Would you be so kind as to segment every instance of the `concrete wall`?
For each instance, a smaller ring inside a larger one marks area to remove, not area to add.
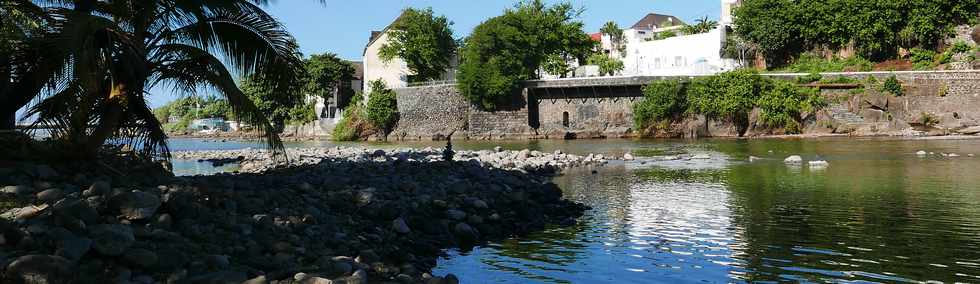
[[[633,128],[632,106],[643,98],[638,96],[606,97],[601,94],[593,97],[537,99],[537,95],[532,95],[526,106],[516,106],[504,111],[488,112],[478,110],[456,91],[455,85],[434,86],[396,89],[400,120],[389,139],[404,140],[419,140],[442,139],[451,134],[457,139],[590,138],[635,137],[639,132]],[[898,72],[826,73],[823,77],[844,76],[862,80],[874,75],[880,83],[893,74],[901,80],[906,89],[906,95],[902,97],[878,94],[870,89],[867,94],[851,95],[846,91],[827,91],[825,95],[838,97],[830,107],[809,116],[804,126],[806,134],[899,135],[936,135],[964,133],[964,129],[980,126],[980,72]],[[663,137],[734,136],[738,134],[730,122],[708,121],[701,117],[693,117],[675,123]],[[597,83],[609,83],[642,85],[660,77],[623,77],[598,80],[569,80],[528,82],[526,86],[534,88],[566,88],[575,83],[589,85]],[[779,129],[770,129],[753,123],[748,135],[780,134]],[[917,125],[925,114],[938,118],[938,124],[928,130]],[[791,80],[806,74],[780,74],[770,76]],[[568,125],[563,124],[566,112],[568,116]]]
[[[575,133],[577,138],[598,137],[623,137],[631,135],[633,131],[633,104],[643,98],[590,98],[586,99],[545,99],[536,101],[540,126],[537,133],[548,138],[555,137],[563,137],[568,133]],[[568,126],[564,122],[566,114],[568,118]]]

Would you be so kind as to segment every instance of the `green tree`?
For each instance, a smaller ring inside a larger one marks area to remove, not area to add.
[[[603,25],[603,26],[600,30],[601,33],[609,37],[612,47],[620,53],[625,53],[626,46],[624,30],[618,26],[618,24],[612,21],[609,21]]]
[[[308,116],[304,116],[302,111],[296,111],[297,107],[301,110],[307,107],[313,107],[306,101],[306,97],[303,93],[300,86],[288,89],[283,92],[279,92],[275,89],[270,87],[268,83],[257,77],[247,77],[240,82],[241,90],[256,107],[259,112],[269,119],[272,126],[271,130],[277,133],[281,132],[287,124],[305,123],[315,119],[315,114]]]
[[[736,33],[746,40],[757,45],[773,65],[780,66],[791,61],[799,54],[809,50],[826,48],[839,49],[853,45],[861,56],[874,60],[894,59],[900,48],[910,49],[915,47],[934,50],[942,40],[952,33],[955,26],[976,21],[976,16],[980,10],[980,2],[973,0],[953,0],[947,1],[913,0],[904,1],[876,0],[795,1],[775,0],[756,0],[744,2],[734,10]]]
[[[767,89],[770,82],[762,77],[754,70],[746,69],[719,74],[714,76],[702,77],[693,79],[687,89],[687,96],[688,112],[702,114],[710,118],[723,118],[731,120],[736,126],[740,137],[748,130],[748,113],[755,107],[757,99],[763,90]]]
[[[330,98],[335,90],[345,94],[351,94],[354,90],[347,88],[341,83],[350,81],[354,76],[356,71],[354,66],[349,62],[339,58],[334,53],[326,53],[322,54],[313,55],[305,61],[306,79],[304,90],[307,94],[317,96],[326,99]]]
[[[588,35],[583,32],[583,23],[573,20],[582,13],[568,3],[546,6],[541,0],[529,0],[518,3],[514,8],[505,10],[503,15],[492,18],[478,25],[466,40],[461,52],[461,63],[458,76],[458,87],[461,93],[476,105],[488,110],[494,110],[500,103],[505,103],[512,98],[521,81],[538,78],[538,72],[549,57],[555,55],[582,60],[590,53],[595,44]]]
[[[756,104],[761,109],[760,120],[763,124],[773,127],[783,127],[787,134],[801,133],[802,118],[801,114],[807,112],[811,112],[826,105],[826,103],[820,95],[818,89],[800,87],[791,82],[787,81],[774,80],[768,89],[763,91],[759,97]]]
[[[718,27],[718,21],[709,20],[707,16],[703,16],[705,17],[697,19],[695,25],[688,25],[683,28],[683,32],[688,35],[695,34],[706,33]]]
[[[651,123],[672,119],[677,115],[683,113],[686,107],[685,89],[683,83],[677,80],[658,80],[643,88],[644,99],[640,102],[634,105],[634,121],[637,129],[642,130],[647,129]]]
[[[383,61],[390,61],[397,57],[404,60],[413,75],[408,81],[412,82],[419,82],[439,79],[445,71],[450,68],[451,60],[457,50],[457,41],[453,38],[452,23],[444,16],[435,17],[431,8],[423,10],[408,8],[403,13],[399,19],[393,24],[388,32],[390,41],[381,47],[380,54]]]
[[[610,76],[622,71],[625,67],[623,62],[619,59],[613,58],[605,54],[595,53],[587,59],[588,64],[593,65],[597,65],[599,68],[599,72],[601,76]]]
[[[40,48],[30,49],[38,54],[33,74],[18,79],[14,84],[24,84],[17,92],[42,100],[28,112],[39,117],[38,123],[57,125],[52,136],[78,151],[69,152],[92,158],[109,139],[139,147],[138,152],[148,158],[158,155],[168,157],[165,132],[146,104],[146,95],[157,86],[169,87],[180,93],[192,93],[204,87],[227,99],[237,118],[262,130],[270,129],[271,125],[235,83],[234,75],[261,77],[271,90],[285,90],[299,84],[302,64],[295,41],[278,21],[254,3],[263,1],[232,0],[228,1],[112,1],[78,0],[71,3],[64,1],[46,1],[52,5],[47,11],[54,15],[42,34],[33,35],[32,39]],[[275,151],[281,154],[282,146],[276,134],[267,130],[266,140]],[[124,124],[127,131],[118,131]]]
[[[385,85],[384,81],[380,80],[370,81],[371,91],[366,108],[366,116],[369,122],[375,127],[386,133],[390,132],[397,122],[398,118],[396,93]]]

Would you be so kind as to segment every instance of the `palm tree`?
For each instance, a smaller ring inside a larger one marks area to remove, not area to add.
[[[235,78],[256,77],[279,94],[287,94],[299,84],[302,61],[296,42],[278,21],[256,5],[267,2],[260,0],[120,0],[114,1],[74,0],[69,10],[68,0],[52,0],[46,9],[54,19],[43,34],[34,39],[34,51],[40,60],[32,77],[44,79],[24,83],[40,101],[29,110],[28,115],[38,115],[37,125],[56,125],[52,135],[88,158],[92,156],[109,140],[131,145],[144,157],[169,157],[165,133],[145,101],[150,90],[157,86],[168,87],[181,94],[190,95],[202,90],[212,91],[226,98],[237,118],[265,132],[270,148],[281,154],[282,144],[268,121],[235,83]]]
[[[705,33],[717,28],[718,22],[711,20],[705,15],[704,17],[697,19],[695,25],[689,25],[684,27],[684,34],[696,34]]]
[[[25,94],[18,89],[19,85],[13,82],[31,81],[23,79],[31,74],[34,58],[29,45],[30,39],[40,33],[47,22],[51,20],[45,11],[30,0],[0,0],[0,130],[14,129],[14,116],[17,110],[29,102],[31,96]]]

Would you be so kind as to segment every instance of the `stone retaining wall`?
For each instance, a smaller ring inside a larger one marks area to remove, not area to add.
[[[456,89],[454,84],[396,89],[400,117],[398,125],[389,138],[399,140],[440,140],[450,135],[459,139],[567,138],[634,137],[632,105],[643,99],[638,97],[608,98],[599,97],[567,99],[538,99],[527,102],[525,93],[523,101],[531,106],[513,107],[506,111],[487,112],[474,108]],[[911,130],[926,115],[934,116],[940,120],[937,126],[948,134],[980,124],[980,71],[926,71],[922,72],[880,72],[824,73],[824,78],[847,77],[863,81],[872,76],[881,82],[894,74],[906,88],[906,97],[884,98],[885,105],[874,105],[882,98],[870,89],[867,95],[855,96],[837,91],[826,92],[846,97],[833,105],[837,112],[820,114],[827,121],[819,121],[819,127],[809,125],[807,133],[851,133],[857,135],[918,135],[923,131]],[[609,79],[619,83],[640,84],[653,77]],[[792,80],[808,74],[765,74],[772,77]],[[842,116],[864,120],[857,123],[839,121]],[[542,81],[535,81],[528,84],[555,84]],[[817,129],[833,123],[832,129]],[[588,83],[603,81],[597,78]],[[567,80],[562,84],[575,82]],[[564,120],[567,112],[567,126]]]

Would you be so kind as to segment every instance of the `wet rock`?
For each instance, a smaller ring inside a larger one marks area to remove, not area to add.
[[[69,260],[75,261],[83,257],[87,253],[91,250],[92,240],[87,238],[71,237],[64,239],[60,241],[59,247],[57,254],[66,258]]]
[[[5,186],[0,192],[7,194],[24,195],[31,194],[34,192],[34,188],[29,186],[23,185],[16,185],[12,186]]]
[[[785,159],[784,162],[787,164],[802,164],[803,160],[801,156],[795,155],[794,155]]]
[[[818,161],[809,161],[808,164],[811,167],[820,168],[827,167],[829,166],[829,162],[821,160],[816,160]]]
[[[121,214],[126,218],[132,220],[140,220],[147,219],[153,216],[161,205],[161,201],[159,197],[153,194],[147,193],[140,191],[132,191],[113,196],[110,202],[112,205],[119,209]]]
[[[929,154],[925,151],[919,150],[921,151],[916,152],[916,155],[921,156],[925,156]]]
[[[395,231],[402,234],[407,234],[411,232],[410,228],[408,226],[405,221],[401,218],[397,218],[392,222],[392,226]]]
[[[469,225],[465,223],[457,223],[454,227],[454,234],[461,243],[468,244],[474,244],[478,241],[479,237],[479,233],[474,228]]]
[[[207,255],[204,259],[205,263],[209,268],[217,270],[221,270],[229,268],[231,264],[229,256],[225,255]]]
[[[39,202],[48,203],[52,203],[56,201],[61,198],[64,194],[62,190],[55,188],[51,188],[53,189],[48,189],[40,192],[36,194],[36,198],[37,198]]]
[[[49,284],[70,283],[74,278],[74,267],[70,261],[62,257],[50,255],[26,255],[18,258],[8,265],[5,274],[7,279],[13,281],[13,283],[36,284]]]
[[[116,224],[104,224],[93,227],[91,231],[91,236],[94,242],[93,246],[96,251],[104,255],[115,256],[123,254],[135,241],[135,237],[132,228],[126,225]]]
[[[137,248],[127,251],[123,256],[123,258],[127,263],[136,265],[138,267],[147,268],[152,267],[157,264],[158,260],[158,256],[154,252],[144,249]]]
[[[239,284],[248,280],[247,276],[245,272],[237,271],[220,271],[191,277],[187,280],[191,283],[202,284]]]
[[[631,161],[635,160],[635,158],[632,154],[628,153],[626,153],[625,155],[624,153],[623,160],[626,161]]]
[[[446,214],[450,219],[460,221],[458,220],[463,220],[465,219],[467,215],[465,212],[459,210],[453,209],[449,209],[451,210],[447,210]]]
[[[38,165],[35,170],[35,173],[37,177],[41,179],[46,180],[52,179],[58,177],[58,172],[50,166],[48,165]]]

